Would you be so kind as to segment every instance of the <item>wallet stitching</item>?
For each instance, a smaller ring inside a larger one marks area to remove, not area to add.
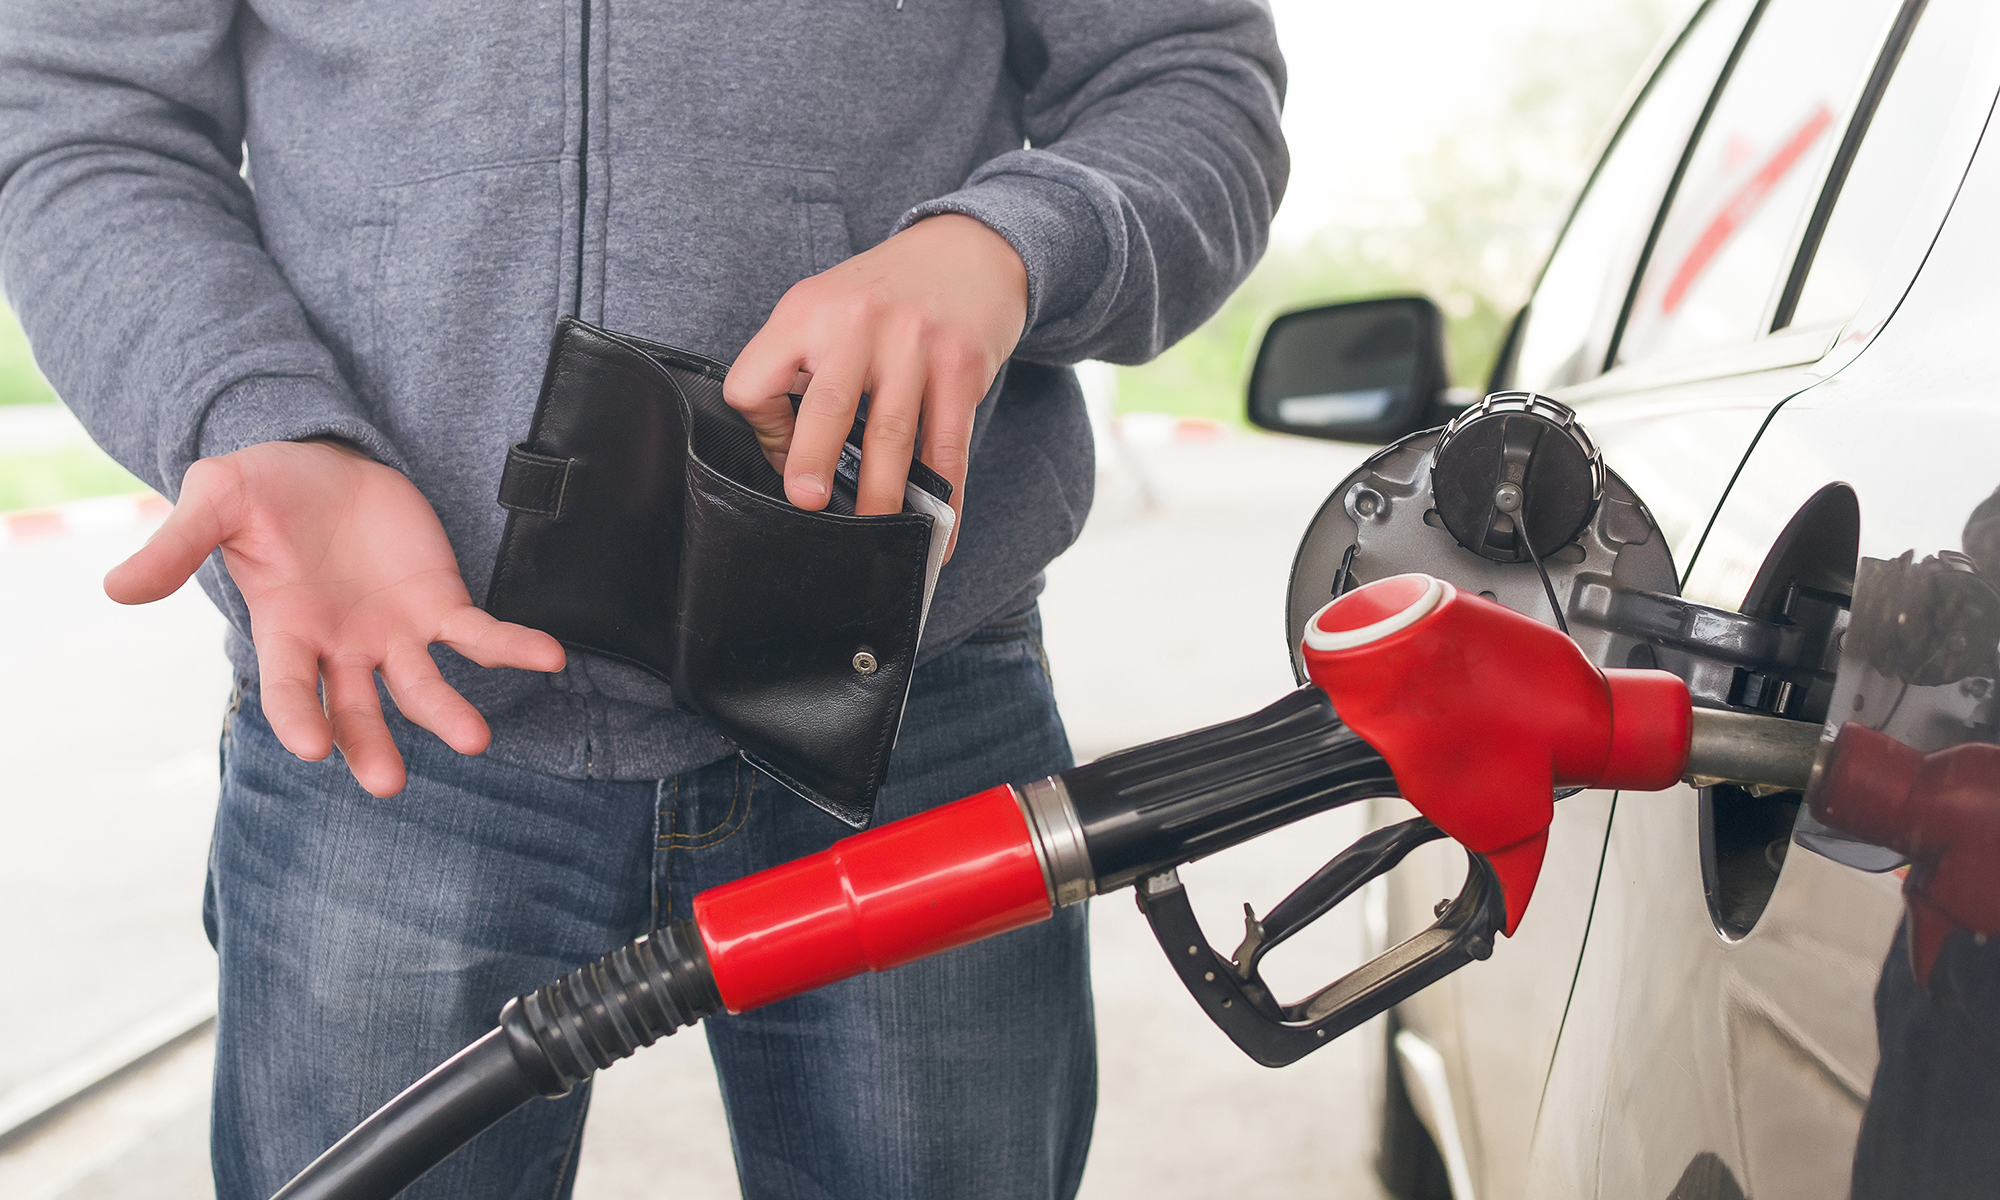
[[[872,792],[868,803],[860,805],[833,797],[804,783],[792,774],[779,768],[762,758],[752,756],[748,751],[742,751],[744,757],[753,767],[770,775],[784,785],[845,823],[858,827],[865,827],[872,818],[874,805]]]
[[[534,412],[531,417],[527,444],[537,444],[541,434],[548,400],[553,392],[556,374],[576,331],[577,322],[572,317],[565,316],[558,319],[556,332]],[[486,606],[489,611],[505,598],[518,572],[511,553],[515,537],[518,513],[509,509],[496,556],[494,572],[488,588]]]
[[[660,359],[666,359],[678,366],[716,382],[725,382],[729,367],[715,359],[632,335],[589,327],[594,331],[639,353],[660,366]]]
[[[566,499],[568,485],[575,460],[569,459],[564,461],[560,474],[555,507],[554,519],[560,519]]]
[[[561,364],[567,357],[571,344],[576,338],[581,323],[566,316],[558,320],[558,331],[551,350],[549,365],[531,422],[526,444],[532,445],[540,443],[548,402],[554,391],[555,380]]]
[[[872,757],[875,766],[867,779],[866,788],[871,798],[878,791],[887,767],[885,754],[907,707],[909,693],[914,681],[922,594],[925,580],[921,571],[915,578],[915,586],[906,593],[904,634],[909,643],[910,664],[907,669],[901,701],[888,709],[882,721]]]
[[[575,461],[573,458],[563,459],[559,470],[555,499],[551,519],[560,520],[562,515],[567,492],[567,487]]]

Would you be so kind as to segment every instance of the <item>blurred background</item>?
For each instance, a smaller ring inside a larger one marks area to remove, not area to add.
[[[1099,434],[1099,501],[1079,544],[1053,566],[1043,612],[1059,693],[1079,760],[1254,710],[1293,686],[1281,637],[1282,593],[1296,539],[1328,491],[1368,452],[1362,447],[1284,439],[1249,431],[1240,418],[1247,353],[1273,313],[1326,301],[1421,290],[1447,313],[1454,384],[1480,390],[1508,321],[1524,298],[1635,72],[1692,0],[1422,0],[1390,5],[1343,0],[1276,0],[1291,79],[1285,119],[1295,169],[1266,260],[1215,318],[1152,364],[1084,369]],[[55,400],[10,314],[0,314],[0,723],[0,913],[0,968],[20,984],[0,992],[0,1022],[31,1031],[0,1058],[0,1196],[53,1199],[203,1196],[213,962],[199,927],[200,888],[215,791],[215,738],[229,686],[218,617],[194,588],[144,610],[121,610],[104,599],[97,581],[156,526],[166,506],[94,447]],[[1101,1112],[1085,1197],[1189,1197],[1255,1190],[1279,1197],[1380,1196],[1368,1163],[1379,1045],[1365,1030],[1281,1073],[1253,1066],[1207,1023],[1180,987],[1126,896],[1096,902],[1094,965],[1103,1053]],[[576,1194],[588,1200],[672,1194],[702,1200],[736,1195],[718,1097],[699,1037],[681,1036],[602,1076]],[[1262,912],[1360,831],[1338,812],[1183,873],[1214,938],[1228,945],[1245,900]],[[1270,969],[1280,988],[1303,994],[1360,961],[1358,915],[1325,919]],[[33,984],[59,964],[75,1002],[55,1005]]]
[[[1693,8],[1691,0],[1427,0],[1389,6],[1345,0],[1274,0],[1291,75],[1284,119],[1293,154],[1293,175],[1264,261],[1214,319],[1151,364],[1112,371],[1108,383],[1116,413],[1170,413],[1241,424],[1241,385],[1250,341],[1273,313],[1314,303],[1404,291],[1427,291],[1448,314],[1455,384],[1481,387],[1507,323],[1525,296],[1591,162],[1593,149],[1633,76],[1663,30]],[[85,444],[19,447],[0,443],[0,510],[28,508],[139,488],[143,485]],[[0,314],[0,406],[34,409],[55,403],[10,313]]]

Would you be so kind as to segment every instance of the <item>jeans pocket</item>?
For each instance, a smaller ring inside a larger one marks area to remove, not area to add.
[[[1026,609],[994,620],[974,630],[962,644],[968,647],[991,648],[989,652],[1004,654],[1009,649],[1031,656],[1040,668],[1045,681],[1052,685],[1052,672],[1043,639],[1038,605],[1031,605]]]
[[[753,808],[759,773],[738,755],[727,760],[661,781],[658,799],[657,843],[660,848],[675,850],[703,850],[723,843],[741,831]],[[726,798],[716,786],[722,767],[728,768],[729,781]]]

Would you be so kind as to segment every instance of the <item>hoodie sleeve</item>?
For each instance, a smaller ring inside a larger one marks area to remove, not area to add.
[[[254,196],[242,173],[245,116],[234,38],[235,0],[73,0],[12,7],[0,30],[0,280],[54,389],[113,457],[171,498],[192,461],[266,441],[330,435],[347,439],[389,465],[402,466],[394,448],[371,424],[260,238]]]
[[[1270,13],[1262,0],[1108,0],[1009,0],[1009,68],[1021,88],[1028,147],[1000,155],[977,168],[961,189],[905,213],[897,228],[937,213],[961,213],[979,219],[1005,236],[1024,260],[1029,280],[1028,323],[1016,357],[1060,364],[1090,357],[1131,364],[1152,358],[1212,314],[1261,256],[1290,166],[1278,119],[1286,75]]]

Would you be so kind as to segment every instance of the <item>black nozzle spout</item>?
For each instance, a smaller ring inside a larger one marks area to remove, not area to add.
[[[690,921],[653,931],[554,983],[506,1003],[496,1027],[396,1096],[313,1162],[274,1196],[272,1200],[389,1200],[470,1140],[535,1096],[561,1097],[591,1074],[722,1008],[699,934]]]

